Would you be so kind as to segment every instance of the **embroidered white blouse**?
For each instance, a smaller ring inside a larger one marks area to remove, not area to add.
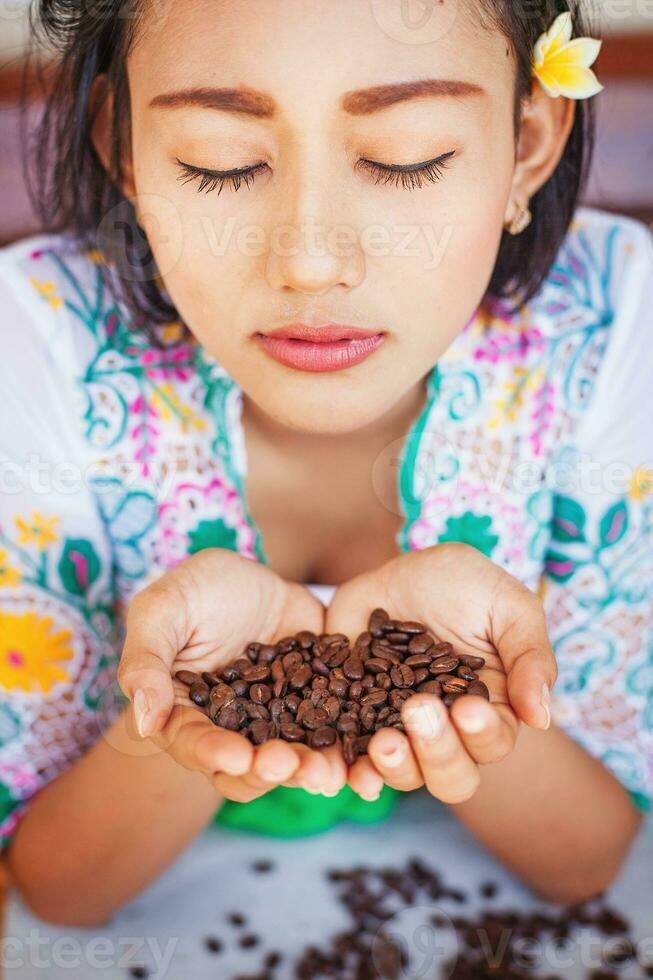
[[[121,636],[121,606],[161,572],[203,547],[220,545],[265,562],[264,542],[249,513],[243,489],[247,463],[241,420],[241,391],[218,363],[171,322],[156,345],[108,289],[107,266],[100,252],[84,252],[66,235],[38,235],[0,249],[0,397],[0,844],[6,844],[34,794],[94,743],[125,703],[115,683]],[[553,692],[553,720],[615,774],[640,808],[649,808],[653,792],[653,239],[644,225],[598,212],[581,209],[537,298],[516,314],[500,302],[477,314],[428,374],[428,402],[405,439],[398,477],[404,522],[396,543],[403,552],[455,539],[474,545],[542,595],[561,673]]]

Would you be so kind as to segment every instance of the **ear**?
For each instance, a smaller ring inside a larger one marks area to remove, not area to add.
[[[548,95],[538,82],[534,81],[532,93],[523,106],[511,195],[506,214],[507,223],[514,218],[516,206],[526,205],[548,180],[558,166],[574,124],[576,107],[575,101],[562,97],[554,98]]]
[[[113,92],[107,75],[104,73],[97,76],[93,82],[89,99],[89,115],[91,122],[91,140],[101,162],[110,179],[117,183],[117,178],[112,165],[113,127],[113,109],[114,105]],[[136,194],[130,148],[127,147],[127,156],[122,163],[122,177],[119,186],[125,197],[134,200]]]

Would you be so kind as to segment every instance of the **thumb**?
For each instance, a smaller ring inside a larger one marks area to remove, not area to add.
[[[157,584],[138,594],[131,603],[127,617],[127,630],[118,672],[118,682],[125,695],[133,702],[136,724],[140,735],[144,738],[161,731],[168,719],[174,703],[174,687],[171,675],[171,667],[180,650],[185,646],[185,638],[180,635],[177,626],[175,613],[180,597],[162,593]]]
[[[556,659],[548,637],[545,615],[539,597],[514,579],[511,588],[500,590],[492,614],[492,642],[500,656],[507,674],[507,689],[510,702],[520,720],[533,728],[548,729],[551,721],[550,706],[550,693],[558,674]]]

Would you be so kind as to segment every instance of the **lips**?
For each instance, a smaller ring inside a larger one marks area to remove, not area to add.
[[[267,354],[279,363],[297,370],[313,372],[332,372],[355,366],[365,360],[381,346],[385,339],[384,332],[364,330],[346,325],[328,324],[318,327],[301,324],[292,324],[266,334],[258,333],[253,336],[255,340]]]

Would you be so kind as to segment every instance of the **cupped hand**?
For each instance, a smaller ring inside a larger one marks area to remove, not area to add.
[[[249,641],[273,643],[302,629],[322,633],[325,608],[309,590],[299,584],[286,582],[265,565],[223,549],[206,549],[185,561],[135,597],[128,611],[126,637],[118,672],[119,685],[133,704],[137,728],[142,737],[149,737],[186,768],[203,772],[222,795],[238,802],[247,802],[280,785],[301,787],[311,792],[334,796],[346,783],[346,767],[338,747],[319,751],[276,738],[256,747],[243,735],[217,727],[203,712],[189,703],[188,688],[172,676],[177,670],[216,671],[240,656]]]
[[[415,694],[403,705],[401,713],[406,733],[390,728],[380,729],[369,742],[368,756],[360,757],[349,771],[348,784],[364,798],[375,799],[384,783],[404,792],[425,785],[431,794],[447,803],[461,802],[474,794],[480,782],[479,766],[500,761],[513,749],[521,722],[541,730],[550,727],[550,690],[557,677],[557,664],[548,638],[542,604],[535,594],[472,547],[452,542],[402,555],[373,571],[358,576],[337,589],[327,610],[325,631],[346,633],[352,640],[365,629],[372,609],[383,607],[393,619],[422,621],[441,640],[450,641],[458,653],[484,657],[485,665],[478,674],[490,692],[490,702],[477,695],[462,695],[448,709],[435,694]]]

